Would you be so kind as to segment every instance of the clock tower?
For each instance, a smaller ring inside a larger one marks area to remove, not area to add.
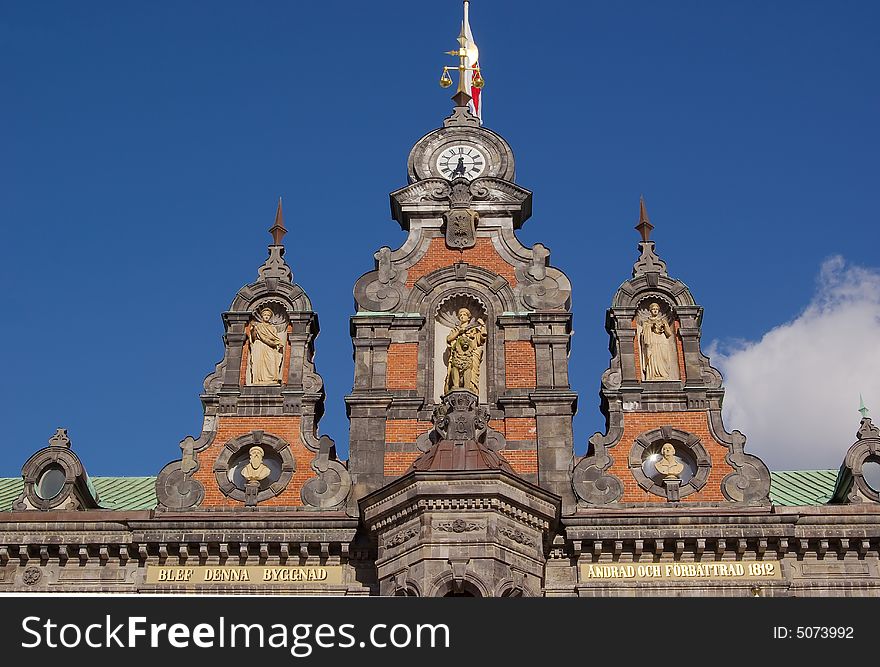
[[[451,115],[415,143],[407,160],[408,184],[390,194],[391,216],[409,235],[399,249],[383,246],[374,253],[375,267],[359,279],[354,286],[356,313],[350,318],[355,364],[353,391],[345,398],[351,423],[349,468],[354,486],[353,499],[365,496],[404,474],[438,439],[436,424],[450,409],[445,399],[453,392],[468,391],[485,425],[486,441],[516,475],[561,498],[566,507],[575,503],[569,473],[573,459],[572,419],[578,402],[568,380],[568,356],[571,332],[571,284],[563,272],[549,264],[549,250],[541,244],[524,247],[515,234],[532,215],[532,193],[515,182],[515,156],[507,140],[484,126],[473,110],[472,94],[463,83],[469,71],[473,87],[483,79],[466,56],[470,45],[463,29],[460,44],[459,86]],[[451,82],[445,67],[441,85]]]

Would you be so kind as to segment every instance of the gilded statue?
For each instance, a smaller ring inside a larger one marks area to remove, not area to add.
[[[264,456],[264,451],[260,446],[254,445],[249,450],[249,463],[241,469],[241,474],[248,484],[253,483],[258,483],[270,475],[272,470],[263,462]]]
[[[281,372],[284,349],[284,344],[271,320],[274,314],[271,308],[266,307],[260,310],[260,319],[252,322],[249,333],[250,350],[246,383],[252,386],[258,386],[277,385],[281,384]]]
[[[684,464],[675,456],[675,446],[668,442],[662,445],[661,450],[661,458],[656,461],[654,465],[656,470],[667,479],[672,479],[679,478],[684,468]]]
[[[642,355],[643,375],[645,381],[658,381],[674,379],[674,370],[675,357],[673,351],[673,329],[665,314],[661,313],[660,307],[657,302],[652,302],[649,307],[649,315],[641,322],[640,343]]]
[[[446,339],[448,356],[446,381],[444,387],[444,394],[457,389],[466,389],[479,397],[480,368],[487,336],[487,329],[483,319],[474,319],[469,309],[462,307],[457,312],[459,323],[451,330]]]

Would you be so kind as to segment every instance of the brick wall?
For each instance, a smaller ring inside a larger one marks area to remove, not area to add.
[[[300,417],[237,417],[219,416],[217,433],[211,445],[204,451],[197,453],[200,466],[193,477],[205,486],[205,497],[202,507],[243,507],[245,502],[231,499],[223,494],[218,488],[213,470],[214,464],[227,442],[232,439],[255,430],[261,430],[281,438],[288,442],[296,463],[296,470],[286,489],[279,495],[258,504],[262,506],[302,506],[300,494],[304,482],[316,475],[309,466],[316,455],[300,442]]]
[[[641,362],[641,349],[639,337],[637,321],[633,318],[632,323],[632,328],[636,330],[636,334],[634,340],[634,356],[636,377],[639,382],[643,381]]]
[[[679,322],[675,321],[674,326],[675,336],[680,378],[683,383],[686,381],[686,375],[682,340],[679,334]]]
[[[400,390],[417,389],[418,349],[418,343],[391,343],[388,348],[386,372],[386,385],[389,390]]]
[[[386,442],[395,443],[415,443],[416,439],[422,434],[430,430],[432,426],[432,422],[412,419],[388,419],[386,422]]]
[[[534,347],[531,341],[504,341],[505,357],[506,387],[511,388],[536,388],[536,364]]]
[[[528,474],[538,474],[538,459],[536,450],[509,450],[505,449],[500,452],[516,472],[523,475]]]
[[[668,425],[694,434],[699,437],[711,460],[712,466],[707,482],[701,490],[683,498],[683,502],[703,501],[708,502],[722,502],[726,501],[721,491],[721,482],[725,476],[735,470],[724,461],[729,449],[715,440],[710,432],[707,412],[657,412],[655,413],[625,413],[623,435],[618,445],[609,451],[613,461],[609,471],[622,481],[625,490],[619,502],[667,502],[666,498],[649,493],[640,487],[630,471],[628,464],[629,453],[636,438],[643,433]]]
[[[438,269],[450,266],[458,262],[464,262],[487,269],[502,276],[510,283],[511,287],[515,287],[517,283],[514,271],[514,267],[509,264],[497,253],[490,238],[477,238],[475,246],[471,248],[460,250],[454,250],[447,248],[444,237],[438,237],[431,240],[426,252],[408,271],[406,283],[406,287],[411,288],[418,279]]]
[[[532,417],[520,418],[513,418],[509,417],[505,419],[496,419],[490,420],[489,426],[499,432],[508,440],[537,440],[536,420]]]
[[[403,475],[410,467],[415,460],[422,452],[386,452],[384,466],[384,474],[389,477],[395,477]]]

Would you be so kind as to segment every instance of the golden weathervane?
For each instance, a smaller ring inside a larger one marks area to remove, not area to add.
[[[481,75],[479,66],[471,67],[467,65],[469,57],[472,62],[477,62],[478,54],[476,47],[473,43],[469,44],[464,31],[464,25],[462,25],[462,29],[458,38],[459,46],[457,50],[444,52],[447,54],[459,58],[459,66],[444,66],[439,83],[441,87],[446,88],[450,87],[453,81],[449,73],[449,69],[457,69],[459,73],[458,93],[464,93],[470,97],[470,92],[465,89],[465,73],[468,71],[473,71],[472,86],[480,90],[484,85],[484,80]]]

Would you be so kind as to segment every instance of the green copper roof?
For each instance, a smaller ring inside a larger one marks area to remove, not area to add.
[[[12,505],[21,493],[23,488],[23,482],[22,478],[0,478],[0,511],[6,511],[11,510]]]
[[[90,481],[98,495],[102,508],[122,510],[139,510],[156,508],[157,502],[155,491],[155,477],[90,477]],[[0,511],[8,511],[12,509],[12,505],[21,493],[23,486],[22,478],[0,478]]]
[[[155,492],[156,477],[97,477],[92,480],[97,491],[101,506],[108,509],[140,510],[156,508],[157,500]]]
[[[803,471],[789,471],[771,472],[771,486],[770,495],[773,503],[780,506],[819,505],[827,503],[833,492],[838,474],[838,470],[807,470]]]
[[[827,503],[831,497],[838,474],[838,470],[815,470],[813,471],[791,471],[771,472],[771,500],[777,506],[820,505]],[[101,506],[108,509],[129,510],[153,509],[157,504],[155,489],[155,477],[95,477],[90,479],[100,498]],[[22,491],[23,483],[21,478],[0,478],[0,511],[10,511],[12,504]]]

